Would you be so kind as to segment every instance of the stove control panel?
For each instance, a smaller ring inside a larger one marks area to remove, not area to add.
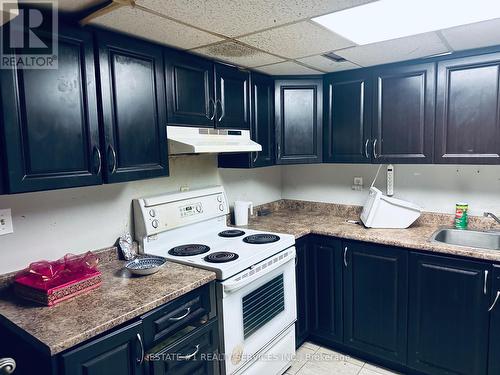
[[[223,187],[218,186],[209,188],[185,192],[167,194],[159,196],[138,199],[134,200],[134,219],[136,232],[135,236],[138,241],[143,238],[154,235],[179,227],[214,218],[220,217],[229,213],[229,206]]]

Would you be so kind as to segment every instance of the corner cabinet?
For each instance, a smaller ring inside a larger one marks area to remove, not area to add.
[[[438,62],[438,79],[437,100],[435,158],[435,163],[470,164],[500,164],[500,119],[498,110],[500,106],[500,93],[498,87],[498,83],[500,79],[500,53],[488,54]]]
[[[488,285],[490,264],[469,260],[462,260],[445,257],[412,253],[409,261],[410,288],[408,328],[409,332],[408,349],[408,366],[423,373],[433,375],[458,374],[463,375],[486,374],[487,368],[489,316],[488,310],[490,298]]]
[[[2,102],[2,143],[5,147],[0,158],[3,163],[5,192],[14,193],[102,184],[101,156],[97,106],[92,33],[81,29],[60,26],[58,37],[59,49],[58,69],[14,69],[10,70],[2,69],[0,73],[0,86]],[[50,39],[52,36],[45,33],[41,37]]]
[[[322,156],[323,83],[322,79],[287,79],[275,81],[275,117],[277,153],[276,164],[282,164],[321,163]]]
[[[433,159],[435,103],[435,63],[428,63],[386,67],[375,69],[374,74],[373,116],[372,135],[373,139],[372,144],[373,161],[377,163],[432,163]]]
[[[159,46],[111,33],[99,31],[97,34],[102,104],[102,118],[104,138],[104,151],[102,157],[106,161],[104,170],[106,182],[119,182],[164,176],[168,176],[168,158],[166,128],[167,123],[164,78],[163,49]]]
[[[261,152],[226,154],[219,154],[218,160],[220,168],[250,168],[271,166],[275,164],[274,143],[275,138],[274,129],[274,80],[269,76],[255,73],[251,73],[250,84],[251,131],[251,139],[263,146]]]
[[[324,79],[324,117],[323,140],[323,162],[362,163],[370,163],[372,159],[371,114],[372,84],[370,72],[365,70],[336,73],[328,76]]]

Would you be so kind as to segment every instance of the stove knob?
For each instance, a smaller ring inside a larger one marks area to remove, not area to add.
[[[149,211],[149,215],[152,217],[155,217],[156,215],[156,213],[154,209],[152,209]]]
[[[218,202],[222,202],[222,198],[223,200],[222,195],[218,195],[220,196],[217,196],[217,200]]]
[[[222,204],[219,205],[219,210],[222,211],[224,211],[224,205]]]
[[[196,206],[196,210],[199,214],[202,210],[202,206],[203,205],[199,204],[197,205]]]
[[[156,219],[152,221],[152,224],[153,228],[158,228],[159,223],[158,220],[157,221]]]

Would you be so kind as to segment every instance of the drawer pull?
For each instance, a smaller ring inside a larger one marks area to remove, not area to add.
[[[0,374],[4,374],[6,375],[11,374],[15,371],[16,367],[16,363],[14,359],[10,358],[0,358]]]
[[[191,310],[191,307],[189,307],[184,310],[186,310],[185,314],[182,315],[178,317],[170,317],[169,320],[172,321],[179,321],[183,319],[190,314]]]
[[[195,350],[194,352],[188,355],[180,356],[178,356],[178,359],[183,360],[189,360],[196,356],[198,354],[200,345],[198,345],[200,344],[196,345]]]
[[[493,310],[497,303],[499,298],[500,298],[500,291],[497,291],[496,296],[492,304],[488,310],[488,312],[491,312]]]

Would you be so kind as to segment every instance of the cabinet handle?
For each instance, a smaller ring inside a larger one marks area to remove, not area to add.
[[[487,270],[485,270],[484,273],[484,281],[483,292],[485,296],[487,293],[487,283],[488,275],[489,271]]]
[[[178,317],[173,317],[169,318],[169,321],[179,321],[183,319],[189,315],[191,311],[191,307],[189,307],[185,309],[186,313]]]
[[[258,152],[255,152],[255,156],[253,160],[253,163],[257,163],[256,162],[258,158]]]
[[[218,122],[222,122],[220,121],[224,118],[225,114],[225,111],[224,106],[219,98],[218,100],[217,98],[217,102],[220,104],[221,110],[221,115],[218,119]]]
[[[110,173],[113,174],[116,172],[116,168],[117,158],[115,150],[113,146],[114,145],[109,144],[108,147],[108,155],[110,150],[113,158],[113,161]]]
[[[14,359],[12,358],[0,358],[0,374],[3,375],[7,375],[11,374],[15,371],[16,367],[16,363]]]
[[[488,312],[491,312],[494,308],[498,301],[500,297],[500,291],[497,291],[496,296],[491,306],[489,307]]]
[[[139,358],[137,358],[137,364],[138,362],[141,366],[143,364],[145,353],[144,347],[141,335],[138,332],[137,335],[137,339],[139,342],[141,350],[141,357]]]
[[[279,142],[277,145],[278,155],[278,159],[281,159],[281,146]]]
[[[94,153],[97,153],[98,161],[97,170],[96,175],[99,175],[101,173],[102,163],[102,159],[100,149],[96,146],[94,146]]]
[[[208,113],[206,113],[206,117],[211,121],[213,121],[215,117],[217,111],[216,104],[213,98],[209,98],[209,102]],[[214,105],[213,106],[213,113],[211,117],[209,114],[210,108],[210,104]]]
[[[377,139],[374,139],[373,144],[373,156],[375,160],[378,157],[376,153],[376,149]]]
[[[347,254],[348,248],[347,245],[344,249],[343,259],[344,265],[347,269],[348,266],[347,259]]]
[[[180,356],[178,356],[178,359],[183,360],[189,360],[196,356],[198,354],[200,346],[198,343],[195,347],[195,351],[192,353],[188,355]]]
[[[364,151],[365,149],[365,156],[368,160],[369,157],[368,150],[369,139],[366,139],[365,146]]]

